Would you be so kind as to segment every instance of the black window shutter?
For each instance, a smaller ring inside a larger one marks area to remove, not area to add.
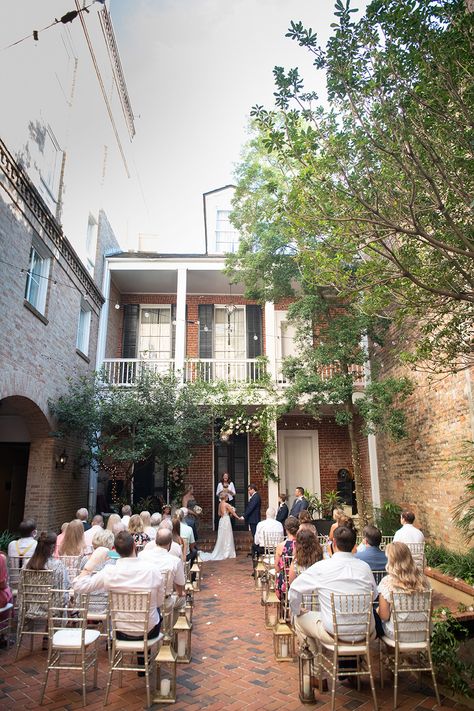
[[[213,358],[213,331],[214,309],[214,304],[200,304],[198,307],[199,331],[199,358]]]
[[[123,308],[124,313],[123,320],[122,356],[124,358],[137,358],[138,330],[140,308],[138,304],[125,304]]]
[[[246,305],[247,347],[247,358],[255,358],[261,356],[263,352],[262,347],[262,340],[263,336],[262,331],[262,310],[260,305]]]

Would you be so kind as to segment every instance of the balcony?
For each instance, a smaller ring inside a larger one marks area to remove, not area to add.
[[[254,383],[259,381],[271,370],[269,364],[261,359],[250,359],[230,360],[189,358],[184,362],[183,375],[185,382],[194,382],[198,380],[210,383],[220,381],[231,385],[241,383]],[[171,359],[136,359],[119,358],[115,359],[103,359],[103,381],[110,385],[133,387],[142,372],[147,372],[158,374],[166,374],[175,372],[175,361]],[[363,366],[353,366],[350,370],[354,377],[354,385],[356,389],[363,389],[366,384],[366,375]],[[285,387],[290,384],[283,374],[283,361],[276,361],[274,380],[278,386]],[[334,364],[323,369],[322,376],[324,380],[329,380],[338,370],[338,366]]]

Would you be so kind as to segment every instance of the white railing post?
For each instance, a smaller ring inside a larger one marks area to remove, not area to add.
[[[184,378],[185,352],[186,320],[186,300],[187,278],[187,272],[186,268],[179,268],[177,271],[177,293],[175,343],[175,371],[176,375],[182,382]]]
[[[268,359],[268,373],[273,382],[277,379],[276,348],[275,307],[273,302],[266,302],[264,307],[265,329],[265,354]]]

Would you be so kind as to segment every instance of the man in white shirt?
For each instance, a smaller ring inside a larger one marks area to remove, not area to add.
[[[335,552],[331,558],[317,562],[296,578],[290,586],[289,595],[290,608],[295,616],[294,622],[296,633],[300,641],[306,640],[312,651],[316,653],[318,640],[333,643],[333,629],[331,603],[331,593],[338,594],[373,594],[374,600],[377,595],[377,587],[372,573],[368,564],[354,557],[351,552],[355,544],[356,532],[345,527],[339,527],[335,530],[333,544]],[[320,612],[301,612],[302,595],[314,591],[318,593]],[[365,637],[365,621],[361,620],[360,630],[356,625],[348,630],[348,641],[357,641]],[[371,621],[371,636],[375,639],[375,622],[372,614]]]
[[[415,518],[415,514],[410,511],[403,511],[400,516],[400,520],[402,527],[396,531],[393,540],[394,542],[413,543],[423,543],[425,539],[423,532],[413,525]]]
[[[180,520],[180,535],[186,543],[186,549],[187,551],[186,560],[193,562],[197,556],[197,551],[193,529],[185,523],[184,519],[187,514],[187,508],[180,508],[177,513]]]
[[[86,530],[84,534],[84,539],[87,547],[92,551],[92,542],[94,535],[98,532],[103,530],[104,524],[103,517],[100,515],[95,515],[92,520],[90,529]]]
[[[122,522],[127,529],[128,529],[128,524],[130,520],[132,513],[131,507],[128,505],[124,505],[121,510],[122,516]]]
[[[172,541],[172,534],[170,530],[162,529],[157,532],[155,542],[156,544],[154,548],[145,548],[138,556],[139,560],[144,560],[158,567],[164,578],[167,577],[167,586],[165,594],[165,610],[172,608],[178,609],[185,604],[184,585],[185,587],[185,578],[183,562],[175,556],[170,553]]]
[[[183,561],[183,551],[181,545],[172,540],[170,550],[170,554]],[[167,530],[172,532],[172,524],[171,519],[163,519],[159,525],[157,530]],[[155,538],[146,544],[144,550],[154,550],[156,547],[156,535]]]
[[[8,548],[8,558],[14,558],[29,559],[33,554],[37,546],[36,535],[37,535],[36,522],[32,519],[26,519],[20,523],[19,528],[20,538],[9,543]]]
[[[266,510],[266,518],[257,524],[254,539],[254,543],[252,550],[253,555],[259,555],[264,552],[264,534],[268,533],[277,534],[281,534],[283,539],[284,531],[282,523],[275,520],[276,516],[276,512],[275,509],[271,507]]]
[[[115,565],[108,565],[94,575],[93,570],[106,559],[109,554],[109,550],[102,547],[96,549],[79,575],[73,582],[74,592],[96,592],[100,591],[135,592],[151,592],[148,628],[148,634],[150,639],[158,636],[161,623],[159,609],[164,603],[164,587],[163,578],[157,566],[150,565],[149,561],[137,558],[133,537],[127,531],[121,531],[115,538],[115,550],[120,556]],[[123,619],[119,619],[118,625],[122,639],[131,639],[138,640],[143,639],[143,629],[141,625],[127,619],[127,614],[124,612]]]

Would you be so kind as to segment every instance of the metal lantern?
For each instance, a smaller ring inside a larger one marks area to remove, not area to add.
[[[185,585],[185,590],[186,600],[190,602],[191,605],[195,604],[194,603],[194,590],[193,586],[191,582],[186,582]]]
[[[191,624],[192,626],[193,612],[193,604],[191,599],[186,595],[186,599],[184,608],[186,617],[190,625]]]
[[[282,662],[290,662],[293,660],[294,652],[294,635],[292,629],[284,620],[280,619],[273,629],[274,654],[277,661]]]
[[[266,597],[264,605],[265,607],[265,627],[268,629],[273,629],[278,620],[278,611],[280,602],[277,596],[275,590],[274,582],[270,582],[270,589]]]
[[[177,663],[189,663],[191,660],[191,638],[192,624],[190,624],[186,616],[185,609],[181,609],[179,612],[178,618],[173,628],[173,645],[177,655],[176,658]]]
[[[314,694],[312,682],[313,660],[313,655],[306,642],[300,647],[298,654],[299,676],[299,697],[302,703],[314,703]]]
[[[200,585],[201,579],[201,572],[200,567],[196,561],[195,561],[191,568],[191,575],[195,574],[194,575],[194,579],[192,583],[193,589],[195,591],[200,591],[201,589]]]
[[[171,637],[164,636],[161,646],[156,658],[157,668],[157,672],[156,693],[152,699],[153,703],[176,703],[176,654],[171,645]]]
[[[262,560],[259,559],[255,568],[254,571],[255,589],[260,591],[262,588],[262,577],[265,572],[265,566]]]

